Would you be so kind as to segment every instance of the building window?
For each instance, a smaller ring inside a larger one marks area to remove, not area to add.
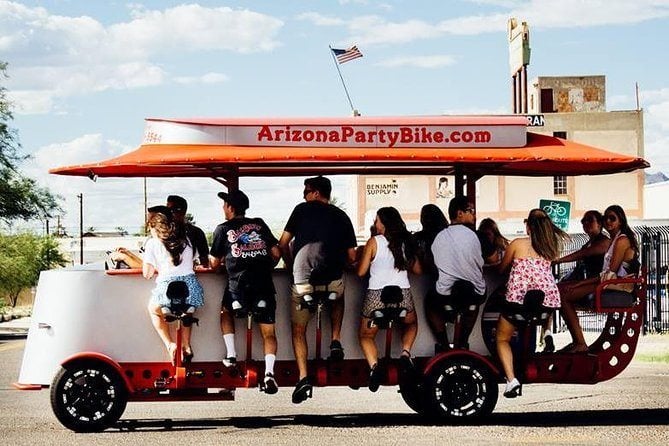
[[[565,176],[559,175],[561,176],[554,176],[553,179],[553,183],[554,195],[567,195],[567,177]]]
[[[554,108],[553,99],[553,89],[546,89],[542,88],[540,91],[540,101],[541,113],[551,113],[555,112]]]

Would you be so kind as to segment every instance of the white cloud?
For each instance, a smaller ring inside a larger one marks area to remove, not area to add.
[[[368,4],[368,0],[338,0],[339,4],[341,5],[345,5],[353,3],[361,4],[362,5],[366,5]]]
[[[500,6],[510,8],[514,7],[520,4],[522,2],[518,0],[465,0],[471,3],[485,5]]]
[[[509,0],[475,0],[472,2],[498,6],[500,11],[492,14],[464,16],[446,20],[431,22],[413,19],[397,22],[390,21],[382,17],[374,15],[361,16],[350,19],[343,19],[336,17],[325,17],[315,13],[304,16],[316,25],[329,26],[341,23],[348,29],[349,35],[344,41],[365,45],[405,43],[423,39],[439,38],[449,34],[462,35],[473,35],[505,31],[509,17],[516,17],[520,20],[526,21],[534,28],[575,28],[606,25],[633,24],[669,16],[669,4],[664,0],[640,0],[632,2],[625,0],[593,0],[585,2],[581,0],[532,0],[528,2]]]
[[[77,226],[79,213],[77,195],[83,192],[86,210],[96,216],[94,221],[83,222],[86,227],[91,226],[101,227],[105,221],[110,222],[106,226],[110,229],[116,226],[123,226],[127,224],[110,224],[116,220],[121,221],[132,204],[128,203],[128,197],[122,198],[131,183],[140,184],[141,179],[115,179],[104,184],[100,182],[96,183],[85,177],[77,177],[52,175],[47,172],[50,168],[98,161],[116,156],[133,149],[113,140],[106,140],[99,134],[87,134],[67,142],[50,144],[40,148],[33,154],[33,158],[22,165],[22,173],[34,179],[41,185],[64,198],[64,225],[71,227]]]
[[[309,21],[318,26],[336,26],[343,25],[347,22],[340,18],[326,16],[322,14],[315,12],[308,12],[300,14],[296,17],[299,20]]]
[[[348,28],[351,35],[348,40],[355,42],[362,45],[407,43],[415,40],[424,39],[436,38],[442,35],[443,31],[438,28],[438,26],[414,19],[396,23],[387,21],[381,17],[373,15],[368,15],[355,18],[348,23]]]
[[[457,62],[454,57],[449,55],[433,55],[431,56],[413,56],[397,57],[381,61],[377,65],[388,67],[393,67],[410,66],[422,68],[435,68],[453,65]]]
[[[632,96],[624,94],[614,95],[607,97],[606,101],[606,105],[608,110],[621,109],[630,109],[635,108],[635,100]]]
[[[210,72],[200,76],[189,76],[175,77],[174,81],[180,84],[213,84],[226,82],[230,79],[226,74]]]
[[[236,10],[228,7],[208,8],[195,4],[187,4],[161,11],[151,10],[134,10],[133,21],[111,25],[108,30],[114,47],[121,52],[133,52],[138,55],[177,51],[226,50],[244,53],[273,50],[277,45],[273,37],[283,24],[281,20],[262,14],[247,10]]]
[[[8,91],[7,94],[9,99],[13,104],[13,108],[17,114],[44,114],[54,110],[54,93],[42,90],[22,90],[20,91]]]
[[[33,8],[14,2],[0,0],[0,47],[4,59],[12,61],[9,86],[15,100],[17,113],[44,113],[49,111],[63,98],[73,95],[113,89],[129,89],[163,84],[170,78],[157,59],[166,55],[177,55],[200,51],[229,51],[243,53],[270,51],[279,45],[275,37],[283,25],[281,20],[249,10],[224,7],[209,8],[194,4],[182,5],[160,11],[147,9],[131,4],[131,21],[105,25],[88,16],[69,17],[50,14],[47,9],[40,7]],[[227,80],[224,74],[208,73],[191,77],[189,81],[209,83]]]

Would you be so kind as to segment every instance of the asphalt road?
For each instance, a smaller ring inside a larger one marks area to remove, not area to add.
[[[296,407],[290,401],[291,389],[282,388],[277,395],[268,396],[251,389],[238,390],[235,402],[160,403],[130,403],[117,427],[100,434],[75,434],[62,427],[51,413],[48,390],[17,392],[10,384],[18,378],[24,340],[0,340],[0,437],[5,445],[40,445],[44,444],[91,445],[183,444],[197,445],[222,444],[294,445],[355,444],[393,445],[494,444],[585,444],[590,445],[647,444],[666,445],[669,441],[669,365],[634,362],[617,378],[594,386],[578,385],[534,385],[524,388],[523,396],[514,400],[500,399],[494,414],[482,423],[464,426],[430,424],[407,408],[394,388],[384,388],[373,394],[365,389],[354,391],[347,388],[315,388],[313,399]]]

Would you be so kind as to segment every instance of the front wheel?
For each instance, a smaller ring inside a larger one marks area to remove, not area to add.
[[[466,358],[452,358],[444,361],[436,366],[428,376],[426,384],[429,402],[435,413],[441,417],[462,417],[473,418],[490,414],[496,405],[498,394],[498,385],[491,370],[483,363]]]
[[[108,365],[100,361],[86,360],[68,364],[60,368],[53,381],[50,396],[52,409],[57,419],[67,428],[76,432],[99,432],[114,424],[121,416],[125,409],[127,402],[127,390],[123,381],[118,372]]]

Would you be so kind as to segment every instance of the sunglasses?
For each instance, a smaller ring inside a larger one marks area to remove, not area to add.
[[[605,220],[608,221],[614,222],[618,220],[617,216],[612,214],[611,214],[604,217]]]
[[[474,214],[476,213],[476,210],[473,208],[467,208],[463,210],[465,211],[463,212]]]

